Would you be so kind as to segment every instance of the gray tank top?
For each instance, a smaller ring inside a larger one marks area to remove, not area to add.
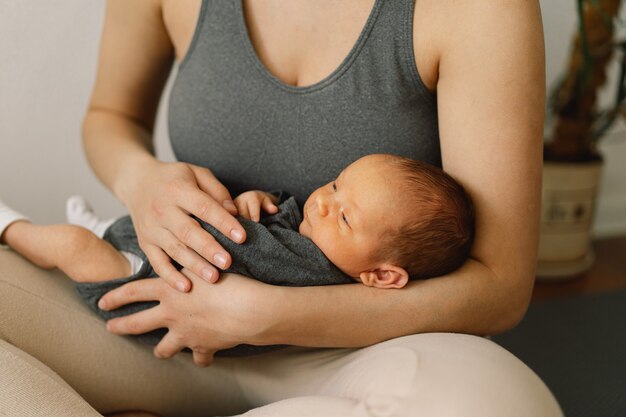
[[[333,179],[344,167],[364,155],[375,153],[397,154],[441,166],[436,101],[436,97],[426,89],[416,69],[412,41],[414,0],[376,0],[359,38],[341,64],[327,77],[313,85],[302,87],[287,85],[272,75],[260,61],[251,43],[244,19],[242,0],[203,0],[196,29],[188,53],[180,66],[169,101],[169,135],[177,160],[208,167],[235,196],[244,191],[254,189],[288,191],[301,205],[313,190]]]

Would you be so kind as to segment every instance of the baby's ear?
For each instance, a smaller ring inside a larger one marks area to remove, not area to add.
[[[360,273],[360,279],[365,285],[378,288],[402,288],[407,284],[409,277],[407,271],[403,268],[389,264],[382,264],[377,269]]]

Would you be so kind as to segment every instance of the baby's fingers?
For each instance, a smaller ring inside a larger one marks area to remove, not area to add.
[[[248,203],[242,199],[235,200],[235,201],[238,212],[239,215],[247,219],[250,219],[250,213],[248,207]]]
[[[247,209],[250,215],[250,219],[253,221],[258,222],[260,219],[261,203],[258,198],[251,198],[247,203]]]
[[[263,201],[262,202],[262,206],[263,208],[267,213],[274,214],[278,212],[278,208],[273,202],[270,197],[264,197]]]

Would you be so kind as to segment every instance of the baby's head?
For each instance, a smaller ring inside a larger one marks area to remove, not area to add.
[[[440,169],[424,163],[393,155],[377,154],[362,157],[343,170],[336,179],[314,191],[304,204],[303,220],[299,228],[300,233],[310,238],[334,265],[348,275],[367,285],[384,288],[402,288],[410,278],[426,278],[442,275],[457,269],[467,258],[474,238],[474,212],[470,198],[460,185]]]

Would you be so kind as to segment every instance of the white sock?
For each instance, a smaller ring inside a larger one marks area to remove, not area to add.
[[[19,220],[25,220],[30,221],[30,219],[20,213],[13,210],[0,200],[0,238],[4,232],[9,225]]]
[[[143,261],[140,257],[132,253],[123,251],[119,252],[128,260],[130,264],[131,272],[130,274],[133,275],[138,272],[141,268]]]
[[[107,229],[116,219],[101,220],[94,212],[91,206],[86,199],[81,196],[71,196],[66,203],[66,216],[68,223],[84,227],[90,230],[99,237],[102,238]]]

